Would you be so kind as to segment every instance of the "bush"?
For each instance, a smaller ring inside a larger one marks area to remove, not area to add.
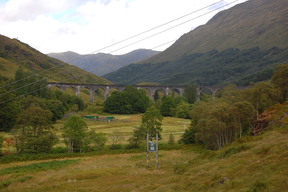
[[[162,99],[162,104],[160,108],[160,110],[163,116],[172,116],[172,112],[175,107],[175,105],[172,97],[167,96]]]
[[[221,158],[229,157],[230,156],[234,154],[240,153],[240,152],[248,150],[250,147],[251,146],[243,145],[239,145],[241,146],[231,147],[227,149],[221,153],[220,153],[218,157]]]
[[[196,133],[195,129],[192,126],[187,129],[185,129],[184,133],[181,137],[181,140],[180,138],[179,143],[186,144],[192,144],[196,143],[195,135]]]
[[[60,154],[64,153],[62,154],[68,153],[68,148],[66,147],[53,147],[55,148],[51,148],[53,149],[49,152],[53,154],[57,154],[62,153]]]
[[[120,144],[113,144],[109,146],[109,149],[114,150],[118,150],[122,149],[122,145]]]
[[[3,146],[4,138],[3,136],[0,136],[0,156],[2,156],[3,155],[2,150],[1,150]]]
[[[140,147],[140,146],[134,143],[130,143],[126,145],[125,148],[125,149],[129,150],[134,149],[139,149]]]

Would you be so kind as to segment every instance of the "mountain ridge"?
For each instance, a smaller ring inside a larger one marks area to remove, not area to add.
[[[200,85],[223,85],[232,83],[241,84],[249,84],[250,79],[253,82],[261,80],[268,80],[276,66],[281,63],[285,64],[288,60],[288,22],[287,18],[288,12],[288,1],[284,0],[266,1],[268,0],[249,0],[217,14],[205,24],[180,37],[174,44],[164,51],[159,54],[141,62],[136,64],[124,67],[112,73],[104,75],[103,77],[113,82],[118,83],[135,84],[148,81],[169,84],[181,84],[194,83]]]
[[[0,75],[10,78],[14,78],[15,73],[20,66],[24,69],[40,75],[46,76],[47,80],[52,82],[81,83],[91,83],[108,84],[112,84],[111,82],[103,78],[83,70],[75,66],[72,66],[53,58],[46,55],[38,51],[32,47],[16,39],[11,39],[5,36],[0,35]]]
[[[58,59],[62,61],[79,67],[85,70],[95,74],[101,76],[106,74],[117,70],[129,64],[141,61],[151,57],[161,52],[147,49],[138,49],[122,55],[115,55],[103,53],[92,54],[82,55],[71,51],[59,53],[49,53],[48,55],[54,58]]]
[[[204,25],[202,25],[191,31],[183,35],[171,46],[160,54],[140,63],[157,63],[167,61],[177,60],[184,55],[198,52],[203,53],[215,49],[221,51],[230,48],[247,49],[255,47],[261,47],[259,48],[269,49],[273,47],[286,48],[288,43],[282,40],[288,39],[288,35],[287,31],[288,27],[287,17],[288,9],[288,2],[284,0],[266,1],[268,0],[249,0],[249,1],[236,5],[231,8],[218,13]],[[278,33],[281,38],[275,38]]]

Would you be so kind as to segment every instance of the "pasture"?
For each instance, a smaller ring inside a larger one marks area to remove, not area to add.
[[[0,164],[0,191],[19,192],[37,192],[41,191],[50,192],[86,192],[91,191],[100,192],[105,191],[114,192],[139,191],[143,192],[154,191],[160,192],[179,191],[215,192],[224,191],[254,192],[258,191],[265,192],[271,191],[284,192],[288,189],[288,165],[287,161],[288,157],[287,129],[276,130],[268,131],[262,135],[254,137],[250,136],[246,136],[229,146],[217,151],[211,151],[199,146],[184,146],[178,150],[165,151],[160,149],[159,154],[159,168],[155,169],[155,162],[152,158],[150,167],[146,167],[146,155],[144,151],[130,154],[99,155],[39,161],[13,162],[12,163]]]
[[[288,134],[287,127],[271,129],[258,136],[245,136],[232,144],[218,151],[212,151],[196,145],[178,147],[178,150],[167,150],[159,149],[159,168],[155,168],[155,153],[150,153],[150,168],[146,163],[146,152],[140,150],[132,152],[109,153],[82,154],[78,156],[56,156],[52,159],[27,161],[16,161],[0,164],[0,192],[37,192],[41,191],[50,192],[88,192],[92,191],[99,192],[105,191],[114,192],[140,191],[142,192],[155,191],[159,192],[180,191],[214,192],[225,191],[254,192],[267,192],[271,191],[284,192],[288,187]],[[116,121],[100,121],[86,120],[89,129],[104,133],[108,138],[108,145],[112,144],[114,135],[125,137],[119,143],[125,144],[136,126],[141,124],[141,114],[134,115],[114,115]],[[176,141],[180,138],[181,134],[190,124],[189,120],[167,117],[162,121],[163,137],[162,143],[167,143],[170,132],[174,135]],[[61,129],[65,120],[65,118],[54,125],[57,135],[61,136]],[[6,133],[5,137],[12,136]]]
[[[92,120],[86,119],[85,121],[87,124],[89,130],[94,130],[98,133],[103,133],[108,138],[107,145],[112,144],[113,137],[119,137],[121,144],[128,144],[127,140],[132,136],[135,127],[140,126],[141,122],[142,114],[124,115],[113,115],[108,114],[104,115],[99,115],[103,117],[112,116],[116,119],[112,121],[102,121]],[[167,142],[171,133],[172,133],[176,141],[180,139],[181,135],[185,132],[183,131],[190,126],[190,119],[185,119],[170,117],[164,117],[162,124],[162,142]],[[54,126],[56,128],[58,137],[61,137],[61,129],[66,119],[64,119],[57,122]],[[96,115],[95,113],[90,115]]]

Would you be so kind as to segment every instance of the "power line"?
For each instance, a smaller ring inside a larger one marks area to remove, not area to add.
[[[177,27],[184,24],[196,19],[213,12],[217,10],[227,6],[240,0],[236,0],[234,1],[219,7],[218,8],[205,13],[199,16],[193,18],[181,23],[164,30],[149,36],[139,40],[130,44],[115,50],[109,53],[112,53],[118,51],[127,47],[138,43],[148,39],[165,32]],[[41,81],[48,79],[50,77],[46,77],[32,83],[27,84],[23,86],[10,91],[0,95],[0,96],[5,95],[7,94],[28,86]],[[55,75],[61,73],[65,71],[68,71],[72,69],[66,69],[68,70],[63,70],[53,75]],[[144,32],[142,33],[137,34],[139,35],[134,35],[133,37],[139,36],[140,34],[144,34]],[[200,10],[205,9],[203,8],[202,8],[198,10],[193,12],[194,13]],[[215,5],[215,3],[214,3],[209,6]],[[153,30],[151,29],[152,30],[147,30],[146,32]],[[127,38],[126,40],[133,38],[131,37],[132,38]],[[179,18],[183,18],[185,16],[183,16]],[[163,26],[164,24],[160,25],[158,26]],[[165,24],[169,23],[171,22],[168,22]],[[124,41],[119,41],[121,42],[125,41],[123,40]],[[74,78],[72,77],[73,78],[68,78],[70,79]],[[110,46],[105,47],[106,48]],[[176,20],[178,19],[173,19]],[[186,15],[188,15],[187,13]]]
[[[221,6],[216,9],[210,11],[198,16],[191,19],[190,19],[178,24],[164,30],[149,36],[134,42],[125,46],[115,50],[109,53],[112,53],[123,49],[130,46],[138,43],[151,38],[158,35],[175,28],[187,23],[191,21],[199,18],[215,11],[222,8],[227,6],[240,0],[236,0],[232,2],[225,5]]]
[[[111,53],[118,51],[127,47],[143,41],[148,39],[165,32],[175,28],[179,26],[206,15],[227,6],[236,2],[240,0],[236,0],[232,2],[231,2],[219,7],[216,9],[210,11],[198,16],[191,19],[185,21],[181,23],[171,27],[159,32],[144,38],[134,42],[125,46],[110,52]],[[46,77],[44,78],[43,78],[34,82],[27,84],[23,86],[10,91],[3,94],[0,94],[0,96],[5,95],[14,91],[25,87],[33,84],[47,79],[52,77]],[[15,99],[21,96],[27,95],[29,94],[40,90],[44,88],[40,88],[40,89],[35,90],[25,94],[18,96],[14,98]],[[68,70],[63,70],[55,74],[54,75],[67,71],[72,70],[70,69],[66,69]],[[1,102],[0,103],[1,104],[11,101],[12,99],[11,99]],[[72,79],[75,77],[70,77],[72,78],[68,78],[67,80]],[[133,37],[138,36],[140,35],[134,35],[136,36],[131,36]],[[105,48],[110,47],[113,45],[105,47]],[[125,40],[127,40],[132,38],[128,38]],[[214,3],[209,6],[216,4]],[[119,42],[123,42],[124,40],[123,41],[119,41]],[[116,43],[112,44],[115,45]],[[30,77],[33,76],[32,74]],[[200,9],[201,10],[205,8]],[[195,11],[193,12],[198,12],[196,11]],[[144,33],[143,31],[142,35]],[[163,45],[164,44],[160,45],[163,46]],[[4,86],[0,87],[1,88]],[[149,31],[148,29],[147,31]]]
[[[38,82],[43,81],[43,79],[39,79],[39,80],[33,82],[25,85],[21,87],[16,88],[10,91],[6,92],[2,94],[0,94],[0,96],[2,96],[13,92],[28,86],[34,84]],[[156,46],[150,49],[155,49],[159,47],[163,46],[167,44],[169,44],[176,41],[177,40],[174,40],[167,42]],[[32,91],[28,93],[26,94],[28,94],[38,91],[42,89],[44,89],[44,87],[41,88],[33,91]],[[18,96],[20,97],[26,95],[24,94],[22,95]],[[68,79],[68,80],[73,78],[74,77]],[[3,103],[1,102],[0,102],[1,105]],[[47,76],[46,79],[48,78]]]
[[[111,47],[139,36],[154,30],[161,27],[178,20],[186,17],[190,15],[200,11],[216,4],[224,0],[222,0],[205,7],[192,12],[183,16],[179,17],[175,19],[160,25],[158,25],[158,26],[145,31],[130,37],[123,40],[115,43],[111,45],[105,47],[96,51],[97,52],[107,48]],[[200,16],[190,19],[189,20],[172,27],[169,28],[152,35],[149,36],[137,41],[120,48],[109,53],[112,53],[121,50],[125,48],[143,41],[148,39],[165,32],[184,24],[190,21],[198,18],[205,15],[210,13],[223,7],[225,6],[221,6],[216,9],[213,10]],[[23,86],[10,91],[3,94],[0,94],[0,96],[10,93],[38,82],[41,81],[46,80],[50,77],[45,77],[41,79],[34,82],[35,83],[30,83]],[[38,73],[39,74],[47,71],[53,69],[57,68],[60,66],[55,66],[49,69],[45,70],[44,70]],[[27,79],[35,75],[31,75],[29,76],[24,78],[16,81],[14,83],[21,81],[22,81],[25,79]],[[54,74],[55,75],[65,71],[69,71],[71,69],[66,69],[68,70],[63,70],[59,72]],[[77,60],[79,59],[81,58],[77,58]],[[12,84],[14,84],[13,83],[9,83]]]
[[[0,104],[2,104],[13,100],[19,98],[23,96],[28,95],[35,92],[39,91],[45,88],[46,87],[42,87],[38,89],[37,89],[21,95],[17,96],[14,97],[8,100],[7,100],[0,102]],[[24,86],[20,87],[8,92],[3,93],[5,94],[0,94],[0,96],[5,95],[12,92],[20,89],[26,86],[42,81],[44,79],[40,79],[40,80],[35,81],[31,83],[27,84]],[[163,43],[152,48],[150,49],[154,49],[165,45],[168,44],[175,42],[177,40],[173,40],[165,43]],[[74,77],[68,79],[68,80],[73,78]]]
[[[196,13],[203,10],[215,5],[225,0],[221,0],[217,2],[216,2],[205,7],[199,9],[195,11],[189,13],[177,18],[172,20],[165,23],[152,28],[145,31],[132,36],[127,38],[123,40],[121,40],[115,43],[105,47],[91,53],[95,53],[103,50],[114,46],[129,40],[142,35],[149,32],[159,28],[176,21],[180,19],[184,18],[188,16]]]
[[[93,54],[101,51],[114,46],[132,39],[159,28],[176,21],[203,10],[215,5],[225,0],[221,0],[219,1],[214,3],[199,9],[172,20],[165,23],[152,28],[137,34],[112,44],[105,47],[99,49],[88,54]],[[0,88],[6,87],[7,86],[29,78],[32,76],[34,76],[48,71],[62,66],[66,66],[63,64],[61,65],[52,67],[41,71],[36,74],[31,75],[22,79],[17,80],[1,86]],[[119,48],[121,49],[115,50],[117,51],[123,49],[123,48]],[[75,59],[78,60],[83,57],[79,57],[79,58]],[[68,61],[68,63],[74,61],[72,60],[70,61]],[[112,53],[115,52],[114,50]],[[125,48],[127,47],[123,47]],[[82,56],[84,57],[86,56]]]

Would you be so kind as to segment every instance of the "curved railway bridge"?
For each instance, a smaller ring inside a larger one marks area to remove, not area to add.
[[[104,96],[105,101],[111,93],[113,89],[115,89],[122,92],[127,85],[113,85],[93,84],[88,84],[68,83],[54,83],[50,82],[49,84],[48,82],[48,88],[55,87],[57,87],[64,91],[68,88],[70,88],[74,89],[76,97],[80,94],[81,89],[85,88],[89,90],[90,94],[90,102],[94,102],[95,91],[98,89],[103,89],[105,93]],[[178,86],[170,85],[172,86],[156,85],[131,85],[139,89],[144,89],[149,91],[151,99],[152,97],[153,99],[156,92],[157,91],[164,91],[165,95],[169,95],[172,91],[176,92],[181,96],[183,95],[184,91],[184,86]],[[214,98],[218,90],[224,88],[222,87],[204,86],[200,86],[198,87],[197,88],[197,97],[198,101],[200,99],[200,95],[204,90],[208,90],[212,93],[213,97]]]

